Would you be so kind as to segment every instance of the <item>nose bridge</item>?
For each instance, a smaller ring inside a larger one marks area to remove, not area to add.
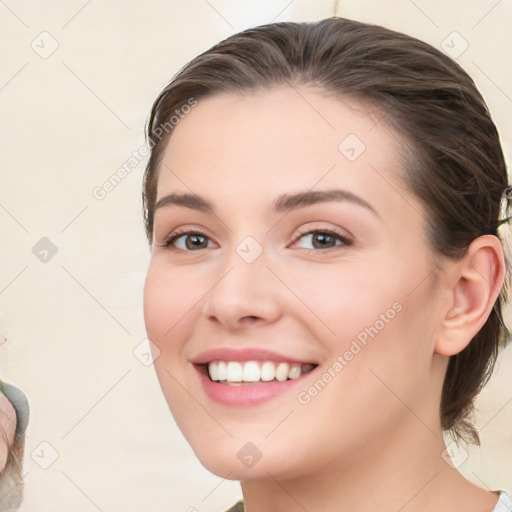
[[[275,279],[267,267],[268,259],[263,247],[253,236],[246,236],[242,241],[227,253],[221,264],[222,271],[218,280],[207,295],[203,311],[206,316],[216,318],[227,325],[236,325],[242,319],[246,317],[255,317],[270,321],[275,320],[279,312]]]

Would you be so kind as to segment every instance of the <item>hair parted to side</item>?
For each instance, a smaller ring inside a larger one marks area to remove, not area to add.
[[[254,91],[278,85],[309,86],[340,97],[350,97],[374,105],[402,137],[409,156],[405,179],[409,189],[421,201],[429,215],[427,234],[434,253],[453,258],[463,257],[473,239],[485,234],[498,235],[500,207],[503,192],[508,184],[507,172],[499,137],[486,105],[472,80],[460,66],[441,52],[420,40],[382,27],[340,18],[331,18],[313,23],[276,23],[249,29],[228,38],[195,58],[180,71],[154,101],[147,127],[147,136],[151,152],[144,179],[143,200],[146,234],[151,244],[159,162],[172,130],[163,136],[159,127],[192,98],[196,101],[217,93]],[[502,319],[502,307],[506,300],[504,287],[486,323],[464,351],[451,357],[444,382],[440,414],[442,427],[459,437],[479,444],[479,436],[470,420],[475,398],[491,375],[500,345],[509,339]]]

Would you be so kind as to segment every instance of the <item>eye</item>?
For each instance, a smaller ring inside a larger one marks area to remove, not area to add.
[[[345,236],[333,230],[321,229],[323,230],[316,230],[303,233],[298,239],[296,243],[298,243],[300,248],[312,250],[319,249],[328,249],[343,245],[348,247],[353,242]]]
[[[207,236],[200,232],[188,231],[184,231],[182,232],[175,232],[170,235],[162,245],[167,248],[176,249],[184,251],[192,251],[214,247],[215,245]]]

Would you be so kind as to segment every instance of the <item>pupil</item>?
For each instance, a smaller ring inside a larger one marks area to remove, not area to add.
[[[186,240],[186,245],[188,249],[190,249],[206,247],[207,242],[205,237],[201,235],[189,235]]]
[[[332,236],[324,233],[317,233],[319,234],[315,234],[313,240],[315,247],[317,246],[316,243],[321,247],[325,248],[327,246],[331,247],[334,240]]]

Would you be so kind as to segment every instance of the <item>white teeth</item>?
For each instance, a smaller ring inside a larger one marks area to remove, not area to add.
[[[277,363],[270,361],[261,362],[255,361],[248,361],[244,363],[233,361],[213,361],[208,364],[208,372],[211,380],[216,381],[239,382],[255,382],[262,381],[267,382],[275,379],[280,382],[286,381],[288,379],[295,379],[314,368],[314,365],[308,364],[291,364],[284,362]]]
[[[246,382],[256,382],[260,380],[260,370],[257,362],[249,361],[244,365],[243,370],[243,376],[242,380]]]
[[[289,372],[290,367],[287,363],[281,362],[283,363],[280,363],[276,370],[276,379],[281,382],[287,380]]]
[[[226,380],[227,378],[227,366],[225,362],[223,361],[219,361],[217,365],[217,379],[215,380]]]
[[[229,382],[239,382],[243,380],[243,372],[242,365],[238,362],[231,361],[227,365],[227,376],[226,380]]]
[[[288,377],[291,379],[293,379],[298,378],[301,374],[301,367],[298,365],[293,365],[290,369]]]
[[[274,379],[275,377],[275,364],[269,361],[267,361],[262,364],[260,371],[260,377],[262,381],[270,381]]]
[[[212,365],[210,365],[208,369],[211,380],[214,381],[219,380],[219,374],[218,365],[216,364]]]

